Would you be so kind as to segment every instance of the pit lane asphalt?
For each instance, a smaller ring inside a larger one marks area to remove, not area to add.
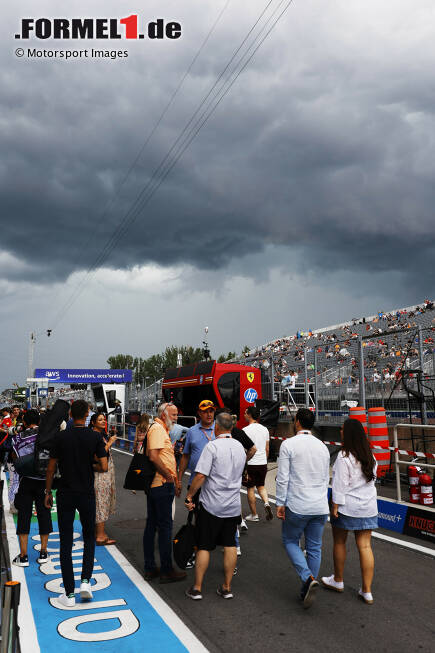
[[[281,543],[279,522],[274,518],[272,522],[261,521],[249,525],[249,532],[241,537],[242,556],[238,558],[238,572],[232,584],[235,599],[225,601],[216,594],[216,588],[222,581],[222,554],[220,550],[213,551],[203,587],[203,601],[191,601],[183,593],[193,582],[194,570],[188,571],[187,581],[165,585],[153,581],[152,586],[212,653],[239,653],[268,651],[306,653],[317,651],[325,653],[368,651],[432,653],[435,631],[435,558],[382,541],[372,540],[376,567],[373,588],[375,603],[369,607],[356,597],[360,582],[359,560],[353,540],[349,535],[348,556],[345,572],[345,591],[341,594],[319,588],[315,604],[308,610],[303,610],[298,599],[300,583],[289,562]],[[121,488],[131,457],[114,451],[117,485],[117,510],[107,524],[107,532],[117,540],[117,546],[139,572],[143,573],[142,537],[146,514],[146,501],[143,493],[134,494]],[[323,542],[323,554],[320,575],[332,574],[332,529],[326,524]],[[187,512],[183,505],[186,486],[185,480],[181,498],[176,501],[174,532],[185,522]],[[242,503],[246,509],[246,497],[242,494]]]

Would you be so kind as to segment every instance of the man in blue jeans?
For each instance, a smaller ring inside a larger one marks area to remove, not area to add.
[[[300,597],[305,608],[310,608],[319,584],[316,579],[320,566],[323,529],[326,522],[329,510],[327,494],[328,490],[330,456],[327,447],[310,432],[315,420],[314,414],[309,409],[299,409],[294,419],[295,436],[284,441],[280,449],[276,482],[276,494],[277,518],[283,520],[282,529],[282,539],[288,555],[302,582]],[[302,533],[305,537],[306,558],[299,544]]]
[[[156,470],[147,499],[147,519],[143,539],[145,566],[145,580],[151,580],[159,576],[161,584],[180,581],[186,577],[186,572],[181,572],[174,570],[172,562],[172,529],[173,525],[172,512],[172,506],[175,494],[180,495],[180,488],[177,477],[175,457],[169,433],[170,429],[177,420],[178,412],[176,406],[165,402],[158,408],[158,416],[154,421],[147,434],[146,452],[150,460],[154,463]],[[155,537],[157,530],[160,559],[160,568],[156,567],[154,548]]]

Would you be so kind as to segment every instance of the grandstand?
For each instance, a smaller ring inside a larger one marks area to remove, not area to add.
[[[388,369],[390,373],[396,371],[402,364],[404,355],[411,361],[419,356],[418,345],[418,328],[423,329],[423,353],[426,357],[433,354],[434,349],[433,336],[435,329],[435,307],[433,302],[426,300],[421,304],[385,313],[380,311],[377,315],[362,318],[312,331],[298,331],[295,335],[276,339],[246,353],[245,359],[268,370],[272,357],[275,365],[275,381],[280,381],[292,370],[304,375],[305,365],[304,355],[307,354],[309,369],[316,349],[318,371],[324,374],[330,370],[342,367],[353,367],[358,370],[358,351],[359,335],[364,338],[367,378],[371,379],[375,369],[379,371]],[[325,374],[324,379],[333,378]]]
[[[435,352],[434,348],[435,314],[434,302],[426,300],[420,304],[361,318],[315,330],[305,331],[300,330],[294,335],[276,339],[245,353],[244,361],[263,370],[265,380],[268,376],[270,384],[269,396],[278,399],[292,408],[299,404],[310,405],[318,410],[319,419],[324,412],[335,411],[334,417],[344,407],[361,400],[360,379],[364,377],[364,391],[368,406],[381,404],[396,412],[399,420],[411,408],[417,410],[415,401],[400,382],[403,376],[409,379],[409,386],[415,389],[423,378],[429,391],[423,391],[433,408],[434,400]],[[295,372],[301,393],[286,390],[291,384],[290,372]],[[423,370],[419,380],[417,370]],[[302,388],[307,382],[307,392]],[[409,374],[414,369],[417,374]],[[318,392],[314,393],[314,383]]]

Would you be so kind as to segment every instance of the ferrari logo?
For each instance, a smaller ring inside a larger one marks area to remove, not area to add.
[[[137,469],[133,470],[135,473],[139,475],[141,473],[141,469]]]
[[[255,376],[253,372],[248,372],[247,374],[247,378],[250,383],[252,383],[254,379],[254,375]]]

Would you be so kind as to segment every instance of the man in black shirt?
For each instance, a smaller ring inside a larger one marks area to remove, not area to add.
[[[82,527],[84,545],[80,592],[82,599],[93,599],[90,582],[92,576],[95,548],[95,510],[94,469],[99,472],[107,472],[108,462],[104,441],[99,433],[84,426],[89,409],[87,401],[77,400],[72,404],[71,415],[74,422],[72,427],[58,434],[52,447],[46,475],[45,506],[52,508],[53,499],[51,490],[53,478],[57,464],[61,476],[56,498],[60,544],[60,560],[64,589],[64,593],[57,599],[64,607],[75,607],[74,575],[72,561],[73,529],[75,511],[78,511]]]

